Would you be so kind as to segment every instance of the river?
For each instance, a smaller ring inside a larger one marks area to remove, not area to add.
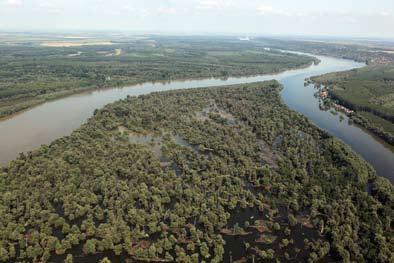
[[[48,102],[0,121],[0,164],[4,165],[17,157],[18,153],[28,151],[38,147],[43,144],[47,144],[58,138],[69,134],[87,120],[92,114],[94,110],[114,101],[124,98],[128,95],[133,96],[149,93],[155,91],[227,85],[277,79],[284,87],[282,94],[282,99],[290,108],[303,114],[318,126],[342,140],[349,145],[375,168],[378,174],[385,177],[394,183],[394,154],[385,143],[359,127],[349,124],[346,115],[342,121],[338,117],[342,114],[334,115],[327,111],[320,110],[318,99],[314,97],[315,90],[310,86],[304,88],[304,79],[324,73],[347,70],[364,66],[364,64],[342,59],[320,56],[314,56],[321,60],[320,64],[301,69],[291,70],[276,74],[259,76],[222,79],[210,79],[179,81],[174,81],[167,83],[148,83],[122,88],[114,88],[90,91]]]

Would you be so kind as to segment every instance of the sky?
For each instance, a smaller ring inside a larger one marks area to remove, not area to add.
[[[262,0],[0,0],[0,31],[31,31],[38,30],[43,31],[78,30],[144,32],[150,33],[155,32],[176,32],[185,34],[204,33],[219,33],[249,35],[291,35],[367,37],[389,38],[394,39],[394,0]]]

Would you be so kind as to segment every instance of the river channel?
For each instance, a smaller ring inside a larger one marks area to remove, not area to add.
[[[227,85],[253,82],[276,79],[283,85],[282,96],[283,101],[292,109],[306,116],[315,124],[343,141],[349,145],[375,168],[378,174],[385,177],[394,183],[394,154],[387,144],[359,127],[349,124],[346,116],[340,117],[341,113],[335,115],[328,111],[324,111],[319,108],[319,101],[314,95],[315,91],[312,86],[304,86],[304,80],[312,76],[332,72],[347,70],[364,66],[364,64],[348,60],[329,57],[315,56],[322,61],[317,65],[312,65],[306,68],[286,71],[278,74],[222,79],[204,79],[198,80],[176,81],[165,83],[146,83],[129,87],[104,89],[91,91],[48,102],[0,121],[0,164],[4,165],[17,157],[19,152],[25,152],[36,148],[43,144],[47,144],[60,137],[68,135],[86,121],[93,114],[94,110],[114,101],[124,98],[129,95],[134,96],[145,94],[156,91]]]

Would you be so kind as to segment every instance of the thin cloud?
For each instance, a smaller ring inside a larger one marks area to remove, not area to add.
[[[269,33],[320,34],[324,32],[331,35],[338,34],[344,35],[348,34],[387,35],[394,36],[390,25],[394,24],[394,0],[369,1],[343,0],[320,1],[300,0],[283,0],[279,1],[269,0],[148,0],[22,0],[0,0],[0,30],[18,29],[16,30],[63,28],[67,29],[82,28],[86,29],[127,30],[131,28],[141,30],[174,31],[181,30],[205,32],[232,32],[236,33],[246,31],[260,33]]]
[[[199,10],[216,10],[231,9],[235,9],[240,8],[243,6],[248,5],[242,1],[236,0],[200,0],[198,3],[196,8]]]
[[[389,12],[385,11],[380,12],[380,15],[383,16],[392,16],[393,14]]]
[[[272,5],[270,5],[262,4],[264,5],[260,5],[257,7],[257,11],[261,14],[268,14],[273,13],[274,10]]]
[[[213,9],[218,7],[218,3],[217,1],[209,0],[202,0],[204,1],[200,1],[197,7],[199,9]]]
[[[3,3],[7,6],[13,7],[17,7],[23,5],[23,1],[21,0],[8,0],[4,1],[1,1],[6,3]]]
[[[185,11],[185,9],[180,8],[168,7],[170,8],[165,7],[167,8],[158,8],[157,11],[158,14],[168,14],[172,15]]]
[[[261,4],[257,6],[257,13],[261,15],[266,15],[283,16],[292,17],[290,16],[297,17],[303,17],[311,15],[306,12],[301,10],[295,10],[283,9],[272,6],[274,5],[266,4]]]

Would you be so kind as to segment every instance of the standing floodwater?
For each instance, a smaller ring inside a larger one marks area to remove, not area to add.
[[[100,108],[109,103],[129,96],[145,94],[155,91],[236,84],[276,79],[282,83],[284,87],[282,94],[284,102],[291,108],[305,115],[315,124],[341,139],[372,164],[380,175],[389,178],[393,183],[394,179],[394,153],[382,142],[358,127],[349,125],[346,117],[342,122],[338,116],[319,109],[318,100],[313,95],[315,91],[312,87],[304,87],[304,79],[312,76],[335,71],[341,71],[363,66],[363,64],[347,60],[318,56],[322,63],[304,69],[292,70],[277,74],[252,77],[230,78],[226,80],[212,79],[181,81],[176,81],[168,83],[148,83],[130,87],[106,89],[88,92],[49,102],[14,116],[8,119],[0,121],[0,163],[5,164],[17,157],[18,153],[36,148],[42,144],[47,144],[55,139],[69,134],[87,120],[92,114],[95,109]]]

